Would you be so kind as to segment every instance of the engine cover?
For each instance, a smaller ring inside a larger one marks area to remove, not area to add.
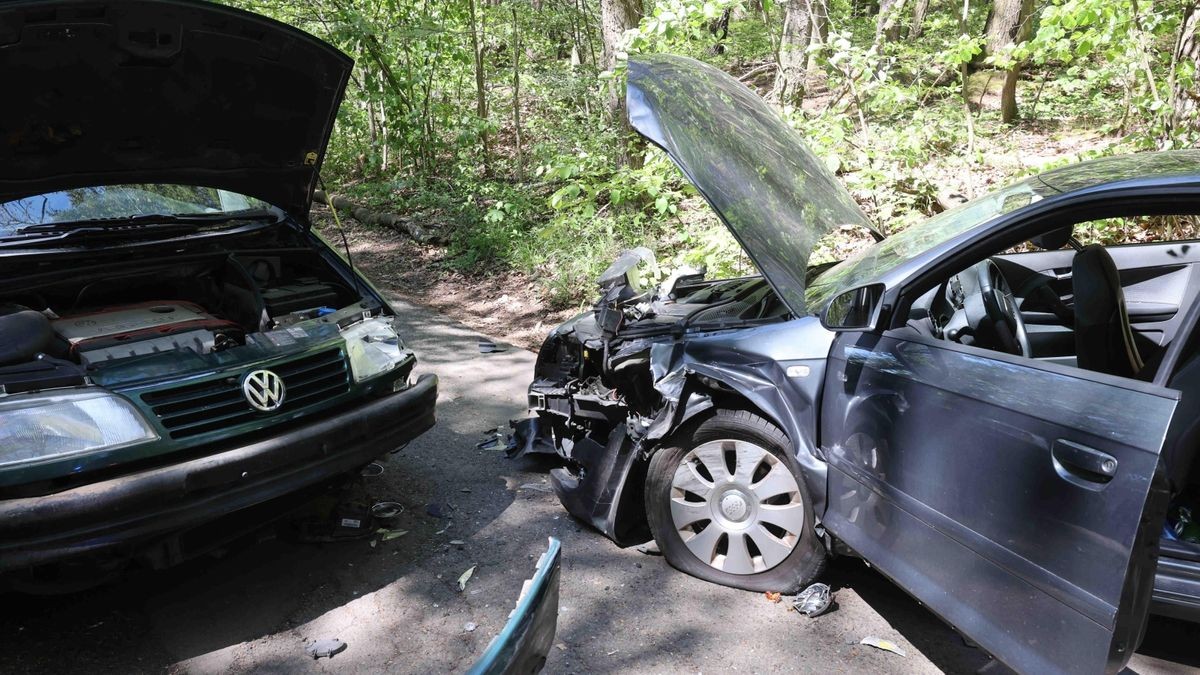
[[[212,349],[217,333],[242,332],[238,324],[210,315],[202,307],[186,301],[163,301],[116,307],[67,316],[54,320],[51,325],[58,338],[67,344],[70,353],[86,363],[184,348],[204,353]]]

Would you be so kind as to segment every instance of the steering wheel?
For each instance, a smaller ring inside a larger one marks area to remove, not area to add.
[[[1025,324],[1021,315],[1014,295],[1007,281],[996,264],[989,259],[975,266],[978,277],[978,286],[986,314],[996,338],[1004,350],[1013,354],[1028,357],[1032,355]]]

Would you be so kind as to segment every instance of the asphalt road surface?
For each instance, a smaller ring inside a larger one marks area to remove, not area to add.
[[[480,354],[477,333],[429,310],[402,304],[406,341],[417,350],[422,370],[439,373],[441,385],[437,427],[385,462],[383,475],[363,480],[360,498],[398,501],[406,508],[391,526],[409,533],[373,547],[365,540],[321,544],[299,543],[265,530],[205,557],[163,572],[138,571],[99,589],[55,597],[0,596],[0,672],[186,672],[190,673],[361,672],[433,673],[461,671],[471,664],[501,627],[549,534],[563,540],[564,554],[558,633],[546,673],[906,672],[1003,673],[1007,670],[970,645],[909,597],[860,562],[842,558],[825,575],[836,591],[836,610],[808,620],[757,594],[706,584],[672,570],[662,558],[618,547],[571,519],[547,490],[548,463],[537,458],[508,461],[500,450],[475,448],[485,431],[521,414],[535,355],[512,347],[498,353]],[[1142,673],[1198,672],[1200,626],[1157,619],[1131,670]],[[306,640],[337,637],[349,646],[332,659],[313,660],[305,654]],[[894,641],[908,653],[904,657],[856,644],[869,634]],[[475,565],[465,592],[457,592],[457,578]]]

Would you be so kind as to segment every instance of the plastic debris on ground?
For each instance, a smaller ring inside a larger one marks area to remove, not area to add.
[[[792,606],[797,612],[809,617],[816,617],[826,612],[832,604],[832,595],[830,587],[823,583],[814,583],[800,593],[796,598]]]
[[[465,545],[465,541],[461,540],[453,540],[449,542],[450,545],[459,546],[463,546]]]
[[[402,530],[396,529],[396,530],[380,528],[375,532],[380,535],[380,540],[386,542],[408,534],[408,530]]]
[[[464,632],[474,632],[477,628],[477,623],[469,621],[464,624],[463,628]]]
[[[377,502],[371,506],[370,511],[371,515],[380,519],[389,519],[394,518],[401,514],[404,509],[403,505],[397,502],[385,501],[387,502]]]
[[[869,646],[896,654],[902,657],[907,657],[906,651],[894,642],[873,636],[868,636],[861,639],[859,644]]]
[[[552,493],[553,489],[549,485],[534,483],[526,483],[519,486],[519,489],[526,490],[531,490]]]
[[[501,447],[504,440],[504,435],[500,433],[495,433],[476,444],[476,449],[493,449]]]
[[[648,555],[659,556],[663,555],[656,542],[652,541],[635,547],[638,552]]]
[[[491,341],[485,340],[479,340],[479,352],[485,354],[490,353],[505,352],[504,348]]]
[[[324,657],[332,658],[335,655],[343,651],[347,648],[347,644],[336,638],[327,638],[323,639],[318,639],[306,646],[306,653],[315,660]]]
[[[472,566],[460,575],[457,581],[459,591],[462,592],[473,575],[477,566]]]
[[[372,536],[375,530],[375,520],[370,507],[354,498],[343,495],[329,495],[315,501],[307,507],[307,512],[292,519],[290,523],[291,537],[301,543],[322,543],[363,539]]]
[[[376,477],[383,474],[385,470],[384,466],[376,462],[372,462],[361,470],[360,475],[364,477]]]
[[[781,602],[782,597],[780,592],[764,592],[764,597],[769,601],[773,603],[777,603]]]

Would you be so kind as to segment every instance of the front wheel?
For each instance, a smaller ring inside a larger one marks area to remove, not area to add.
[[[742,410],[720,410],[676,437],[678,442],[655,453],[647,470],[646,505],[650,528],[667,561],[676,568],[704,580],[748,590],[795,593],[816,578],[824,567],[827,552],[815,533],[812,503],[793,456],[788,438],[767,420]]]

